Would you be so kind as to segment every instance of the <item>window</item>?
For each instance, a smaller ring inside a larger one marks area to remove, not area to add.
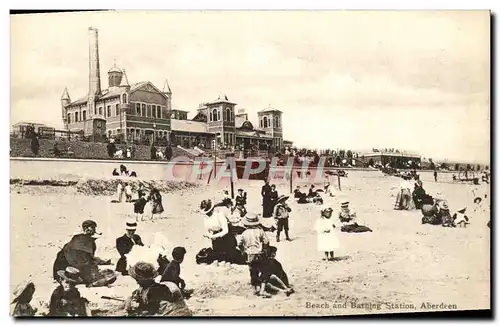
[[[126,104],[127,102],[127,94],[123,94],[122,97],[122,103]]]
[[[213,116],[213,121],[217,121],[217,111],[215,108],[212,112]]]
[[[259,124],[260,128],[263,128],[263,121],[261,118]]]
[[[263,127],[266,128],[268,127],[268,121],[267,117],[264,117],[263,120]]]
[[[226,117],[227,121],[231,121],[231,113],[229,108],[226,108]]]
[[[109,104],[107,107],[107,117],[110,117],[111,115],[111,107]]]
[[[213,116],[212,111],[210,111],[209,116],[209,120],[210,122],[213,121]]]
[[[140,107],[140,103],[135,103],[136,111],[136,115],[139,116],[141,111]]]
[[[156,118],[156,106],[154,105],[152,105],[152,114],[153,118]]]
[[[146,104],[143,103],[141,107],[142,107],[141,114],[141,116],[146,116]]]
[[[147,117],[151,117],[151,105],[147,105]]]
[[[71,123],[71,115],[69,112],[67,115],[67,122],[68,124]]]
[[[115,109],[115,115],[118,116],[119,116],[119,104],[116,104]]]
[[[97,107],[94,106],[94,115],[97,115]]]
[[[100,107],[99,108],[99,115],[102,115],[103,114],[102,109],[104,108]]]
[[[161,118],[161,107],[159,106],[157,106],[157,118]]]
[[[75,112],[75,122],[78,122],[79,121],[78,117],[79,119],[78,112]]]
[[[83,115],[82,118],[84,122],[86,119],[86,111],[84,110],[83,113]]]
[[[220,109],[218,110],[217,111],[217,121],[221,121],[221,113]]]

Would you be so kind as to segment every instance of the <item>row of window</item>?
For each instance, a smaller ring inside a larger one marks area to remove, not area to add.
[[[275,116],[274,119],[269,118],[265,116],[260,120],[260,127],[262,128],[266,128],[270,127],[279,128],[281,127],[280,117],[279,116]]]
[[[144,103],[140,103],[136,102],[138,103],[132,103],[132,107],[135,108],[134,113],[138,116],[157,118],[161,119],[162,117],[162,106],[158,105]]]
[[[233,110],[230,109],[232,108],[219,109],[221,108],[217,109],[210,110],[209,115],[209,122],[224,121],[234,121],[235,119]],[[221,117],[221,111],[222,113],[222,120]]]
[[[81,113],[81,115],[79,115],[79,112],[74,112],[73,114],[71,113],[67,113],[67,117],[68,123],[72,123],[72,116],[74,116],[74,118],[73,122],[85,121],[87,118],[86,114],[86,110],[83,110]]]
[[[152,134],[153,130],[149,129],[131,128],[127,128],[127,135],[131,137],[132,139],[135,138],[139,138],[143,137],[147,134]],[[155,130],[157,131],[154,131],[156,137],[161,137],[159,138],[168,137],[169,133],[168,131],[159,130]],[[121,133],[121,128],[116,128],[118,129],[113,129],[107,130],[108,134],[108,136],[117,135]],[[145,132],[148,131],[148,133]]]

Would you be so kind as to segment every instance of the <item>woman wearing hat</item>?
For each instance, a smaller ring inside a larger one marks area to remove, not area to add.
[[[207,232],[204,236],[212,241],[212,248],[217,261],[227,261],[231,262],[233,260],[233,256],[236,250],[237,242],[233,234],[229,233],[229,223],[227,218],[221,209],[215,209],[215,208],[210,199],[201,201],[200,205],[200,209],[204,216],[204,225]]]
[[[144,246],[141,238],[136,232],[137,227],[137,223],[134,219],[126,222],[126,233],[122,236],[116,239],[116,248],[120,255],[120,258],[117,263],[116,267],[116,271],[122,273],[122,275],[128,275],[127,268],[127,264],[126,255],[130,253],[134,245],[140,246]]]
[[[334,260],[334,250],[339,249],[339,242],[338,238],[336,234],[335,226],[332,219],[331,219],[333,211],[332,207],[328,207],[321,210],[321,214],[319,219],[316,222],[315,228],[318,236],[317,241],[318,251],[325,253],[325,258],[322,259],[332,261]]]
[[[91,316],[91,313],[89,305],[89,301],[81,296],[80,293],[76,287],[76,285],[82,282],[82,278],[80,276],[80,271],[77,269],[72,267],[68,267],[64,270],[60,270],[57,272],[59,285],[54,291],[51,296],[49,307],[49,316],[63,316],[67,317],[84,316]]]
[[[35,290],[35,286],[33,282],[28,281],[20,284],[16,287],[13,293],[14,300],[11,303],[11,316],[16,317],[31,317],[36,315],[37,309],[32,307],[30,303],[33,297]]]
[[[187,306],[180,290],[174,283],[170,282],[164,284],[156,283],[155,278],[159,275],[156,269],[151,263],[139,262],[129,269],[129,275],[134,278],[139,286],[126,301],[125,307],[129,316],[192,316],[191,312]]]
[[[161,214],[165,211],[164,210],[162,203],[162,197],[159,190],[156,188],[152,188],[148,201],[151,200],[152,204],[152,214],[151,219],[153,219],[155,214],[160,214],[160,218],[161,218]]]

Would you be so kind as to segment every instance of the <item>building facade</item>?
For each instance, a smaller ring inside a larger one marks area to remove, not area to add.
[[[98,37],[97,29],[89,27],[89,93],[73,102],[66,87],[61,98],[62,118],[67,131],[83,131],[85,137],[96,138],[118,138],[128,141],[149,139],[150,141],[162,139],[175,145],[193,147],[202,144],[206,148],[211,148],[215,141],[221,147],[249,149],[257,147],[261,149],[272,148],[279,151],[283,147],[282,111],[270,108],[258,112],[259,127],[255,128],[244,112],[235,113],[237,104],[230,101],[226,95],[220,94],[217,99],[200,105],[196,115],[192,120],[188,120],[188,111],[172,109],[172,91],[166,81],[163,91],[149,81],[129,84],[126,72],[115,65],[108,71],[108,89],[101,89]]]

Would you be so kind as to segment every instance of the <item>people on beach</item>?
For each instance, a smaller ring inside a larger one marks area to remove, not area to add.
[[[317,233],[317,243],[318,251],[324,252],[325,256],[324,260],[334,261],[334,251],[339,248],[339,241],[336,232],[336,227],[332,218],[333,209],[330,206],[321,210],[320,217],[316,222],[315,229]]]
[[[470,225],[470,221],[469,218],[466,214],[466,207],[464,207],[456,212],[452,217],[455,225],[462,228],[466,228],[469,223]]]
[[[86,298],[82,297],[79,291],[75,286],[83,281],[80,275],[80,271],[73,267],[68,267],[63,270],[59,270],[57,273],[59,286],[54,290],[50,298],[49,311],[48,315],[55,317],[84,317],[92,315],[90,309],[89,302]]]
[[[139,191],[138,194],[139,194],[139,198],[135,201],[133,205],[134,207],[134,212],[136,216],[136,221],[140,221],[138,220],[144,221],[144,209],[147,202],[147,200],[145,197],[145,192],[143,191]]]
[[[357,215],[354,209],[349,207],[350,204],[348,200],[343,200],[339,211],[337,215],[339,220],[341,224],[341,229],[340,227],[341,232],[354,233],[373,232],[369,227],[362,225],[357,224]]]
[[[264,218],[268,218],[272,216],[273,208],[271,198],[271,193],[272,189],[267,180],[265,180],[265,184],[263,185],[261,190],[262,202],[263,210],[262,217]]]
[[[120,256],[120,258],[116,265],[116,271],[124,275],[128,275],[127,266],[127,262],[126,255],[131,252],[132,248],[137,245],[138,246],[144,246],[141,237],[136,233],[137,225],[137,221],[131,220],[126,222],[126,233],[122,236],[116,239],[116,248]]]
[[[231,212],[232,213],[236,210],[238,210],[240,217],[244,217],[247,213],[246,207],[245,206],[247,203],[247,193],[242,188],[238,189],[238,193],[236,196],[235,200],[235,204]]]
[[[247,214],[244,224],[245,224],[246,230],[242,233],[239,244],[242,250],[246,255],[247,259],[247,263],[249,267],[251,284],[254,288],[254,293],[264,297],[270,297],[270,294],[266,292],[265,282],[263,282],[259,277],[261,270],[261,265],[265,259],[265,254],[268,250],[269,245],[269,241],[264,231],[258,226],[261,224],[257,215],[255,214]]]
[[[129,174],[129,172],[125,165],[121,164],[120,167],[120,175],[123,175],[128,176]]]
[[[148,201],[151,201],[152,205],[152,212],[151,219],[154,219],[154,216],[157,215],[161,216],[164,211],[164,209],[162,203],[162,197],[159,190],[156,188],[152,188]]]
[[[269,195],[270,197],[270,205],[272,208],[273,211],[276,204],[276,202],[279,196],[277,191],[276,189],[276,185],[272,184],[274,185],[271,185],[271,191]]]
[[[118,202],[120,203],[122,202],[123,192],[124,192],[123,185],[121,181],[118,181],[117,188]]]
[[[410,210],[412,206],[411,199],[412,201],[411,190],[410,191],[411,186],[407,176],[403,176],[401,181],[400,184],[400,189],[396,198],[396,201],[394,205],[394,209],[399,210]]]
[[[294,191],[294,197],[297,201],[298,204],[304,204],[309,203],[307,199],[307,194],[302,192],[299,185],[298,185]]]
[[[40,146],[39,142],[39,138],[37,133],[33,133],[31,140],[31,149],[34,156],[37,157],[39,154],[39,150]]]
[[[186,304],[179,288],[174,284],[170,282],[166,282],[162,284],[156,282],[155,279],[158,275],[157,271],[151,263],[139,262],[129,269],[129,275],[136,281],[139,286],[126,301],[125,306],[128,316],[144,317],[145,316],[192,316],[192,313]]]
[[[230,262],[235,259],[237,243],[235,236],[229,232],[228,220],[221,209],[215,208],[210,199],[201,201],[200,205],[200,209],[204,216],[204,224],[206,232],[203,236],[211,240],[212,244],[213,254],[216,261],[226,261]]]
[[[276,222],[277,228],[276,241],[279,242],[280,240],[280,235],[282,231],[284,231],[286,240],[291,241],[289,234],[289,214],[292,210],[285,201],[290,197],[282,195],[277,199],[275,207],[274,206],[273,216]]]
[[[419,183],[415,183],[414,188],[414,190],[412,194],[412,198],[416,209],[421,209],[423,205],[428,204],[432,205],[433,203],[433,197],[427,194],[423,188]]]
[[[185,298],[189,298],[192,294],[193,291],[186,288],[186,284],[184,280],[180,276],[181,272],[181,268],[180,266],[184,259],[187,250],[183,247],[175,247],[172,251],[172,261],[169,262],[166,268],[162,274],[160,282],[171,282],[177,285]]]
[[[435,169],[433,174],[435,182],[437,182],[437,178],[438,176],[437,169],[436,171]]]
[[[13,294],[13,299],[11,303],[11,316],[16,317],[34,317],[37,311],[37,308],[32,307],[30,303],[32,299],[36,289],[34,283],[30,281],[25,281],[15,287]]]
[[[124,183],[124,191],[126,199],[126,202],[131,202],[132,200],[132,189],[129,183]]]
[[[259,277],[262,282],[265,283],[265,291],[270,294],[276,294],[281,292],[289,296],[295,292],[293,288],[290,286],[288,277],[282,266],[282,264],[276,259],[277,247],[273,246],[269,246],[268,253],[267,257],[265,257],[260,267],[260,273]]]
[[[112,172],[112,176],[119,176],[120,175],[115,167]]]
[[[87,220],[82,223],[82,228],[83,232],[74,236],[57,254],[53,269],[53,276],[56,281],[59,279],[60,273],[57,271],[64,270],[69,266],[78,269],[83,283],[90,287],[106,286],[113,283],[116,279],[114,272],[110,270],[99,270],[98,265],[110,265],[112,260],[104,260],[96,256],[95,257],[96,247],[95,239],[97,224],[95,221]]]
[[[448,222],[451,217],[450,214],[448,205],[446,201],[442,200],[435,200],[435,203],[432,205],[423,205],[421,211],[423,216],[422,219],[422,224],[441,225],[443,224],[443,221]]]

